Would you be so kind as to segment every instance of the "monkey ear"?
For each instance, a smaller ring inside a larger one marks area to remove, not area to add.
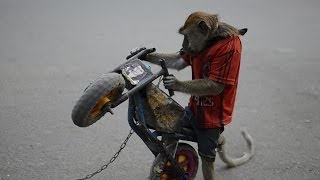
[[[205,21],[200,21],[198,24],[199,29],[204,33],[207,33],[210,28]]]
[[[241,36],[245,35],[248,30],[247,28],[242,28],[244,29],[240,29],[238,30],[240,35],[243,35]]]

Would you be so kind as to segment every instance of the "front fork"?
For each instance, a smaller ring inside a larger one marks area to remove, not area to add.
[[[147,127],[144,114],[144,108],[142,104],[142,100],[141,93],[139,92],[132,95],[134,96],[129,97],[128,114],[128,122],[130,126],[143,141],[153,154],[156,156],[160,153],[161,153],[165,154],[169,161],[170,161],[177,171],[177,175],[183,179],[187,179],[188,178],[188,174],[180,167],[178,162],[177,161],[165,147],[163,143],[159,140],[155,134],[150,131]]]

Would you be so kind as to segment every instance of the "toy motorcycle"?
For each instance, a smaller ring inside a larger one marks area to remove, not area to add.
[[[107,113],[113,114],[112,109],[116,107],[124,101],[129,100],[128,107],[128,122],[130,126],[134,131],[143,141],[149,149],[155,155],[155,159],[150,170],[150,179],[194,179],[197,173],[199,161],[197,153],[193,147],[186,143],[178,142],[181,140],[196,142],[195,135],[190,127],[184,126],[183,119],[187,112],[175,101],[170,97],[175,93],[170,89],[168,95],[151,82],[163,76],[169,75],[164,59],[159,59],[162,69],[157,72],[153,73],[140,59],[150,52],[154,52],[155,48],[151,49],[142,48],[127,57],[127,61],[108,73],[103,75],[92,83],[85,89],[84,93],[76,103],[72,112],[72,119],[75,124],[80,127],[86,127],[91,125],[97,121]],[[171,140],[175,140],[174,143],[166,143]]]

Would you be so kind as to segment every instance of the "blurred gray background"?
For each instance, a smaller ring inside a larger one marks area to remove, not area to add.
[[[81,95],[84,89],[91,81],[122,63],[130,50],[137,46],[156,47],[159,52],[174,52],[180,50],[182,37],[176,32],[191,12],[200,10],[220,14],[221,20],[240,28],[246,27],[250,30],[243,38],[243,51],[239,89],[233,123],[226,128],[227,146],[229,154],[239,157],[246,149],[244,141],[240,134],[240,129],[246,127],[256,142],[256,154],[250,162],[239,167],[228,169],[218,158],[216,162],[217,179],[320,179],[320,121],[320,62],[319,58],[320,4],[319,0],[279,0],[215,1],[211,0],[193,1],[189,0],[179,1],[165,0],[161,1],[141,0],[132,1],[72,0],[0,0],[0,179],[74,179],[82,177],[98,169],[114,155],[130,129],[127,123],[127,102],[115,109],[115,115],[108,114],[95,124],[87,128],[80,128],[74,125],[71,119],[71,111],[75,102]],[[133,135],[128,144],[119,157],[108,169],[97,175],[92,179],[106,179],[136,180],[147,179],[153,156],[137,135]],[[181,72],[169,71],[181,79],[191,79],[190,69]],[[175,99],[183,105],[187,105],[188,95],[176,93]],[[202,180],[202,174],[199,168],[197,179]]]

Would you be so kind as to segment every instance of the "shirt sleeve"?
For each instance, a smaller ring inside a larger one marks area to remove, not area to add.
[[[226,42],[222,42],[215,50],[209,52],[208,59],[209,57],[210,66],[209,79],[210,79],[217,82],[225,84],[234,85],[237,83],[238,79],[240,65],[241,55],[241,43],[239,38],[237,37],[238,38],[233,38],[233,39]]]

